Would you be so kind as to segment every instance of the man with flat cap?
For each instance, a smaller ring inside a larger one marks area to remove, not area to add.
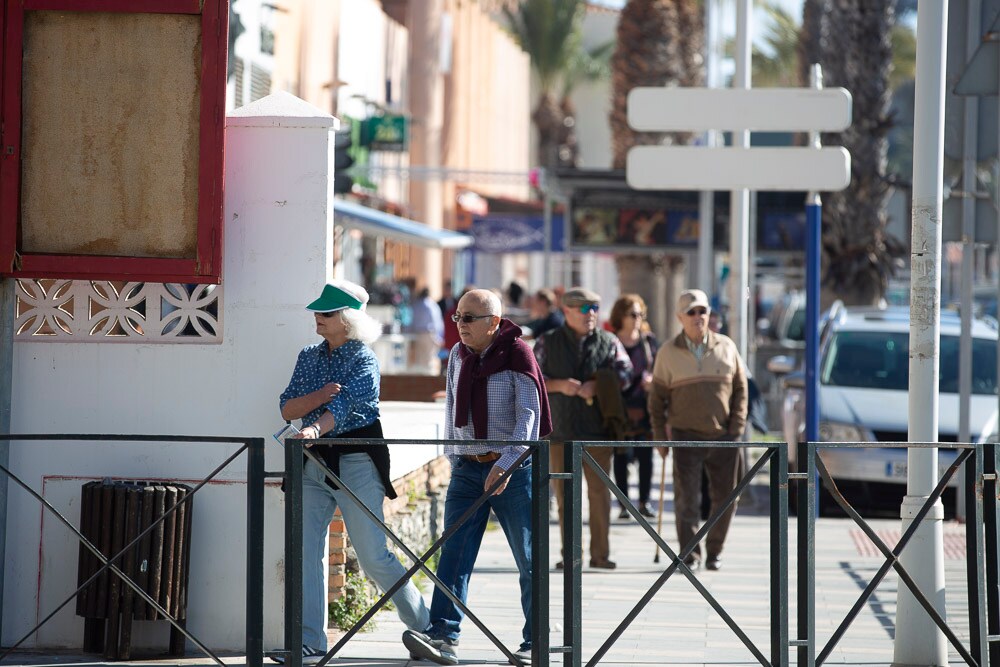
[[[629,356],[617,336],[597,327],[601,297],[593,291],[575,286],[562,296],[562,309],[565,319],[564,325],[546,333],[537,340],[534,353],[543,374],[549,398],[552,421],[550,468],[552,472],[563,472],[563,442],[573,440],[609,440],[596,399],[597,386],[595,375],[602,369],[612,369],[623,391],[631,384],[632,366]],[[584,473],[588,489],[590,540],[590,567],[614,570],[617,564],[609,559],[610,492],[590,467],[585,465]],[[606,472],[610,472],[613,453],[612,448],[594,448],[588,451]],[[554,483],[561,528],[563,524],[563,490],[561,482]]]
[[[697,289],[682,291],[675,311],[683,330],[672,342],[662,345],[656,356],[648,405],[654,440],[666,440],[666,425],[671,427],[671,439],[675,441],[734,441],[742,438],[747,418],[747,378],[744,364],[733,341],[725,335],[711,331],[708,325],[710,310],[707,294]],[[712,516],[718,510],[737,484],[740,450],[733,447],[713,447],[707,448],[677,447],[673,450],[673,478],[675,498],[675,521],[679,544],[682,549],[692,540],[698,530],[702,473],[703,469],[708,479]],[[736,508],[734,502],[707,534],[705,567],[710,570],[720,570],[722,565],[721,555],[728,530]],[[699,544],[686,561],[693,570],[701,566],[701,549]]]

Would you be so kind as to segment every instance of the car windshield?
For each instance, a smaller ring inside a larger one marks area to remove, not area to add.
[[[826,351],[821,368],[821,382],[826,385],[904,391],[908,390],[908,333],[900,333],[840,331],[834,334]],[[996,393],[997,361],[997,341],[973,338],[972,394],[988,395]],[[959,338],[955,336],[941,336],[941,347],[939,391],[943,393],[959,393],[958,371]]]

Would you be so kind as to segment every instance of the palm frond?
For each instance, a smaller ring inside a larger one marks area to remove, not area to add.
[[[529,55],[532,67],[539,79],[543,92],[551,91],[573,56],[575,39],[579,31],[585,7],[583,0],[521,0],[515,8],[504,7],[503,12],[507,22],[507,29],[519,47]]]

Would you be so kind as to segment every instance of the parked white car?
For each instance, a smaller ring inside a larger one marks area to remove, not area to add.
[[[905,442],[908,438],[909,309],[905,307],[860,310],[840,308],[833,311],[825,324],[820,366],[819,440],[829,442]],[[889,508],[900,498],[906,482],[906,449],[875,448],[853,449],[821,449],[822,460],[842,490],[862,508],[877,505],[878,496],[887,489],[892,489]],[[971,413],[972,439],[976,441],[997,409],[997,330],[976,319],[972,326],[973,345]],[[941,337],[939,415],[939,442],[956,442],[959,429],[958,367],[960,320],[955,314],[941,313]],[[784,436],[790,444],[804,439],[805,397],[801,372],[786,376],[782,421]],[[955,458],[954,450],[940,449],[939,465],[942,472]],[[775,372],[787,371],[787,361],[776,357],[770,365]]]

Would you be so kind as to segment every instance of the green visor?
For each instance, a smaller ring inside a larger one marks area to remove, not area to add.
[[[324,288],[320,297],[305,307],[307,310],[315,312],[332,312],[348,308],[357,310],[361,310],[363,303],[356,297],[342,289],[328,283]]]

